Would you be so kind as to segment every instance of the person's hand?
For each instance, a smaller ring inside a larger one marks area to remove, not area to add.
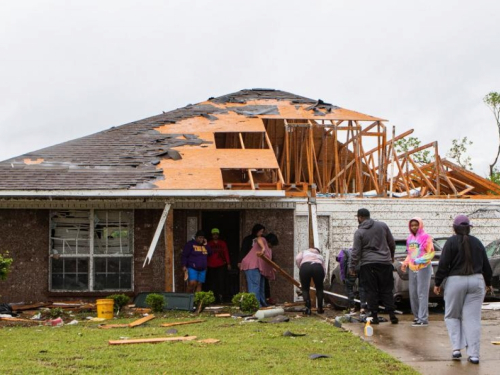
[[[490,284],[490,286],[486,286],[486,292],[487,294],[491,294],[493,292],[493,288]]]
[[[239,269],[241,269],[241,263],[237,263],[238,270]]]
[[[230,264],[228,264],[227,267],[228,270],[231,270],[232,268]]]
[[[436,295],[440,295],[441,291],[441,287],[439,286],[434,286],[434,292]]]
[[[354,268],[350,268],[348,272],[350,276],[356,277],[354,276],[356,276],[356,272]]]
[[[187,269],[184,265],[182,268],[183,271],[187,271]]]
[[[264,255],[264,250],[260,250],[262,251],[259,251],[256,253],[258,257],[263,257]]]
[[[406,263],[402,263],[401,266],[401,270],[402,272],[406,272],[408,265]]]
[[[203,246],[207,245],[207,241],[208,240],[204,239],[203,244]]]

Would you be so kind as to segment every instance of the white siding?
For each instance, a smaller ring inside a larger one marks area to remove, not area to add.
[[[386,222],[395,238],[406,238],[408,234],[408,223],[411,218],[417,216],[422,218],[427,232],[435,237],[445,237],[453,234],[452,223],[455,216],[459,214],[465,214],[469,216],[474,226],[472,234],[480,239],[485,245],[494,240],[500,238],[500,207],[500,201],[496,200],[415,199],[340,199],[318,198],[317,203],[318,229],[323,253],[330,252],[330,266],[335,263],[335,256],[341,248],[352,246],[352,239],[358,225],[356,215],[358,208],[367,208],[370,212],[373,219]],[[296,251],[307,247],[308,234],[307,211],[307,203],[297,203],[296,212]]]

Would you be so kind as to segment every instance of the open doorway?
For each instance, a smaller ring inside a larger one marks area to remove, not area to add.
[[[223,298],[225,302],[231,301],[232,297],[239,292],[239,270],[237,266],[239,254],[240,242],[240,211],[235,211],[226,210],[222,211],[202,211],[202,219],[201,226],[207,235],[207,239],[211,239],[210,233],[213,228],[219,229],[220,233],[220,239],[225,241],[228,247],[231,264],[231,270],[227,272],[226,283],[224,283]]]

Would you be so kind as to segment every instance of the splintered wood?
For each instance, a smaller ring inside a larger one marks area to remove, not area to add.
[[[159,338],[141,339],[137,339],[115,340],[110,340],[108,341],[109,345],[124,345],[131,344],[154,343],[168,342],[183,341],[190,341],[194,340],[198,337],[196,336],[186,336],[182,337],[165,337]]]
[[[149,315],[147,316],[142,318],[128,324],[107,324],[101,325],[97,328],[103,329],[120,328],[133,328],[141,325],[155,318],[155,316],[153,315]]]

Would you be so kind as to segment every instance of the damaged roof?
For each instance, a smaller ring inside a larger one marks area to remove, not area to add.
[[[221,169],[279,168],[272,149],[254,150],[250,149],[236,150],[215,150],[215,135],[219,132],[266,132],[262,119],[298,119],[380,121],[385,120],[341,108],[331,104],[282,91],[269,89],[251,89],[225,95],[148,118],[123,125],[16,157],[0,163],[0,190],[80,190],[105,189],[223,189]],[[204,176],[202,187],[197,176]],[[213,179],[207,177],[207,172],[212,172]]]

